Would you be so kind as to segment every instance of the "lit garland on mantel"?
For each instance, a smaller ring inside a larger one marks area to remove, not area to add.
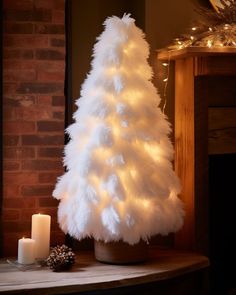
[[[163,79],[164,85],[164,92],[163,96],[166,97],[166,93],[169,75],[169,67],[171,52],[189,47],[205,47],[210,49],[217,48],[225,48],[223,47],[232,48],[236,48],[236,0],[220,0],[221,7],[216,7],[216,11],[209,9],[201,7],[197,8],[196,11],[200,15],[199,19],[196,24],[190,28],[189,32],[185,34],[178,38],[174,39],[173,43],[165,48],[169,53],[169,57],[168,61],[161,63],[165,69],[165,74]],[[165,106],[164,104],[163,110],[164,112]]]
[[[236,47],[236,0],[221,0],[222,8],[217,7],[217,13],[213,10],[208,9],[201,7],[195,10],[199,13],[200,17],[197,24],[191,28],[190,32],[174,40],[174,44],[169,45],[167,50],[176,50],[192,46],[206,47],[210,48],[215,47]]]
[[[210,48],[215,47],[226,47],[224,46],[236,47],[236,24],[223,24],[215,26],[209,26],[207,31],[203,31],[198,27],[191,27],[192,34],[186,35],[182,38],[176,38],[174,44],[169,46],[168,49],[172,50],[176,50],[181,49],[192,46],[206,47]]]

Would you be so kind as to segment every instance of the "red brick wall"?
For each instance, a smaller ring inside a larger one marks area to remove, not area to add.
[[[3,130],[3,163],[4,167],[3,176],[3,242],[4,256],[17,254],[17,240],[23,236],[30,237],[31,223],[31,215],[35,213],[45,213],[52,215],[52,227],[51,238],[52,244],[61,244],[64,240],[64,236],[57,226],[57,201],[51,197],[57,176],[61,175],[63,171],[62,164],[62,153],[64,141],[64,116],[65,112],[64,85],[65,61],[64,0],[4,0],[4,26],[3,51],[4,55],[3,66],[3,100],[4,107]]]

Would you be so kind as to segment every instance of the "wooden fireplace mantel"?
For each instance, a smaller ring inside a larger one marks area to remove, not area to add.
[[[161,60],[167,60],[169,59],[174,60],[182,58],[190,57],[217,56],[227,56],[236,54],[236,47],[217,47],[213,48],[205,47],[197,47],[191,46],[193,47],[188,47],[180,49],[172,50],[158,50],[158,59]]]
[[[236,153],[236,99],[235,95],[236,75],[236,48],[228,47],[217,48],[195,47],[188,47],[183,49],[170,51],[162,50],[157,52],[158,59],[162,61],[169,61],[174,63],[175,71],[175,166],[176,171],[181,180],[182,186],[182,190],[181,197],[184,202],[185,206],[186,215],[183,229],[176,236],[176,247],[183,249],[193,249],[205,254],[208,254],[208,219],[209,215],[208,208],[208,155],[215,154]]]

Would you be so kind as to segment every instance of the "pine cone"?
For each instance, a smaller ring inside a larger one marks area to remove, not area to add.
[[[53,271],[57,272],[65,270],[67,270],[74,264],[75,260],[75,254],[71,251],[73,250],[65,245],[61,245],[63,246],[57,246],[53,248],[51,248],[51,251],[49,256],[46,260],[47,266],[49,266]]]

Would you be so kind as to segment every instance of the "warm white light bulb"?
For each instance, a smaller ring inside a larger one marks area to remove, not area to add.
[[[137,171],[133,169],[132,170],[131,168],[130,173],[134,179],[137,175]]]
[[[150,204],[150,201],[145,199],[146,200],[143,200],[142,204],[144,208],[148,208]]]
[[[197,28],[196,27],[192,27],[192,29],[194,32]]]
[[[163,66],[167,67],[168,65],[168,63],[162,63]]]
[[[210,40],[207,41],[207,45],[210,49],[212,46],[212,41]]]
[[[163,79],[164,82],[167,82],[168,80],[168,78]]]

